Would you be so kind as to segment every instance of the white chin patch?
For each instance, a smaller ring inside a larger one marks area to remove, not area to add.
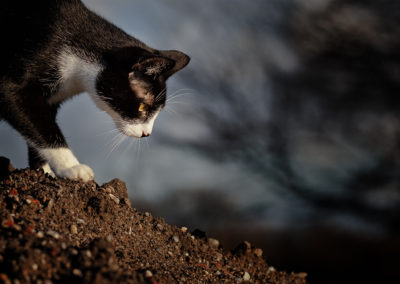
[[[120,131],[126,135],[135,137],[139,138],[148,136],[151,134],[154,123],[154,122],[160,111],[159,109],[151,118],[144,123],[134,123],[126,121],[123,121],[119,123],[117,123],[117,125]]]

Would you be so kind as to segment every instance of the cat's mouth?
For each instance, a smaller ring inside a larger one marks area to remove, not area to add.
[[[151,133],[153,128],[154,122],[159,113],[159,111],[158,110],[151,118],[147,120],[143,123],[137,123],[129,121],[119,120],[115,120],[115,122],[119,130],[124,134],[128,136],[132,136],[134,137],[141,138],[150,136]]]
[[[153,128],[154,122],[156,118],[161,110],[161,108],[157,111],[149,118],[143,122],[139,122],[130,120],[126,120],[122,118],[120,114],[119,114],[104,102],[99,96],[95,95],[90,95],[99,108],[107,112],[113,119],[119,131],[125,135],[139,138],[146,137],[150,136]]]
[[[139,138],[146,137],[150,136],[152,129],[147,126],[144,124],[139,124],[123,122],[119,125],[117,124],[118,129],[125,135]]]

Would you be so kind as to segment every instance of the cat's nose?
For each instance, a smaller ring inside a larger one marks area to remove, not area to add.
[[[146,137],[150,136],[150,133],[145,133],[143,130],[142,132],[142,136],[140,137]]]

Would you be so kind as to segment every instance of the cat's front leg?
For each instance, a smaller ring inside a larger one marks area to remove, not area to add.
[[[53,171],[50,166],[48,162],[42,158],[36,150],[28,144],[28,149],[29,167],[32,169],[37,169],[41,168],[45,171],[44,172],[54,177],[56,177],[55,173]]]
[[[30,164],[33,168],[37,168],[41,167],[48,172],[53,171],[56,176],[72,179],[80,179],[84,181],[94,180],[94,175],[93,171],[89,166],[79,163],[79,161],[68,147],[64,137],[56,122],[56,116],[58,105],[49,105],[44,97],[37,94],[41,91],[36,85],[30,86],[29,83],[26,87],[15,94],[5,97],[4,99],[8,106],[9,111],[3,113],[4,117],[26,140],[30,148],[29,152]]]

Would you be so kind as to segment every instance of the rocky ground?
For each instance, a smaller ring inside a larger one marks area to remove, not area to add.
[[[40,171],[35,171],[30,169],[14,170],[6,158],[0,158],[0,282],[7,283],[98,283],[269,283],[306,283],[306,273],[292,273],[280,272],[265,262],[262,250],[254,247],[248,242],[241,243],[232,251],[224,251],[218,240],[207,237],[204,232],[197,230],[189,233],[185,227],[180,228],[166,224],[162,218],[157,218],[146,212],[142,213],[131,207],[124,182],[116,179],[102,185],[53,178]]]

